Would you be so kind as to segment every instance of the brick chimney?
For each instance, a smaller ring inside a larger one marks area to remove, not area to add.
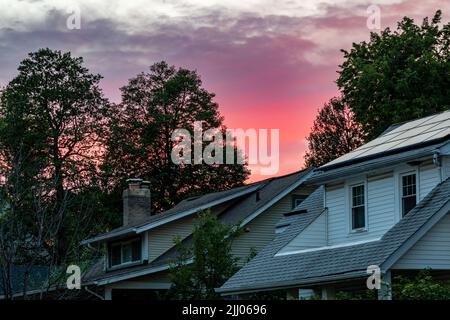
[[[128,185],[127,189],[123,190],[123,225],[125,226],[131,224],[137,223],[142,221],[151,216],[151,198],[149,186],[149,182],[134,178],[135,179],[129,179],[126,181]]]

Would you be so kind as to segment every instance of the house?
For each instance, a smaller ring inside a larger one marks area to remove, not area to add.
[[[337,292],[361,292],[367,290],[367,277],[372,276],[371,281],[380,275],[381,286],[377,293],[379,299],[392,299],[390,288],[396,276],[413,274],[425,268],[431,268],[433,276],[445,279],[450,277],[450,111],[409,122],[393,125],[377,138],[361,147],[318,168],[307,183],[318,188],[289,215],[277,222],[277,237],[254,258],[217,290],[221,295],[244,297],[250,293],[283,290],[289,299],[298,299],[318,296],[324,299],[334,299]]]
[[[185,199],[170,210],[154,215],[150,215],[150,190],[147,183],[139,179],[130,179],[128,188],[123,192],[123,226],[109,232],[84,241],[85,245],[105,247],[106,255],[91,268],[83,277],[83,285],[90,287],[94,291],[99,288],[103,290],[105,299],[120,299],[159,298],[171,285],[168,276],[169,263],[178,255],[174,245],[174,237],[178,236],[186,243],[190,242],[196,216],[199,211],[207,209],[221,221],[230,225],[240,223],[246,231],[233,242],[232,253],[239,258],[242,264],[246,261],[253,250],[259,250],[266,246],[274,237],[275,225],[284,214],[299,204],[314,190],[310,187],[304,186],[304,182],[311,176],[313,170],[304,170],[284,176],[269,179],[228,190]]]

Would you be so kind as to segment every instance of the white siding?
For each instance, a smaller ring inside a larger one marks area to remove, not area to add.
[[[348,227],[349,215],[346,209],[345,201],[346,195],[346,189],[344,185],[339,186],[331,188],[326,188],[326,206],[328,209],[328,234],[329,244],[331,245],[345,241],[348,234]]]
[[[350,187],[351,183],[347,182],[341,186],[326,190],[326,205],[328,208],[328,245],[335,245],[349,242],[369,240],[380,237],[390,228],[395,224],[396,211],[395,196],[394,190],[395,186],[393,175],[386,175],[376,178],[369,178],[366,183],[366,208],[367,212],[366,231],[360,232],[351,232],[350,227]]]
[[[419,269],[430,268],[438,270],[439,269],[450,269],[450,216],[448,214],[440,221],[421,239],[391,268],[394,269]]]
[[[442,166],[442,180],[444,180],[450,177],[450,157],[448,156],[444,156],[443,155],[441,164]]]
[[[394,176],[392,175],[378,179],[369,179],[367,184],[368,188],[367,194],[368,196],[367,202],[368,214],[368,229],[367,236],[371,238],[381,237],[383,234],[395,224],[395,216],[396,212],[395,207],[395,195],[393,191],[395,187]]]
[[[440,174],[440,169],[432,164],[430,164],[425,166],[421,166],[419,170],[419,177],[420,175],[419,184],[420,192],[419,201],[423,199],[437,184],[439,184],[441,179]]]
[[[418,167],[410,166],[405,163],[394,168],[384,174],[380,173],[376,176],[361,175],[360,177],[354,177],[344,180],[340,185],[326,186],[326,206],[329,212],[328,221],[328,245],[334,245],[357,241],[371,240],[380,237],[397,222],[400,220],[401,195],[400,191],[401,187],[401,175],[406,173],[413,172],[418,173],[418,201],[422,200],[427,194],[441,182],[441,175],[448,169],[437,167],[429,160]],[[357,184],[365,182],[366,190],[366,209],[367,213],[366,228],[368,230],[361,232],[351,232],[350,227],[350,185]],[[442,163],[450,166],[450,160],[447,159]]]
[[[317,247],[326,246],[326,213],[323,213],[308,226],[288,244],[278,253],[283,253],[312,248]]]

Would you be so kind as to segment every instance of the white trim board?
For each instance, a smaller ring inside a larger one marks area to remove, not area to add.
[[[276,256],[283,256],[297,254],[311,252],[319,251],[338,248],[347,247],[357,245],[374,242],[378,241],[382,238],[376,238],[367,240],[361,241],[359,241],[344,243],[328,246],[323,246],[315,248],[313,248],[298,250],[288,252],[278,253],[274,255]]]

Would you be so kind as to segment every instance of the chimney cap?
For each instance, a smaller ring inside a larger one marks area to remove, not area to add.
[[[130,186],[139,186],[142,182],[143,180],[139,178],[130,178],[126,180],[126,183]]]

